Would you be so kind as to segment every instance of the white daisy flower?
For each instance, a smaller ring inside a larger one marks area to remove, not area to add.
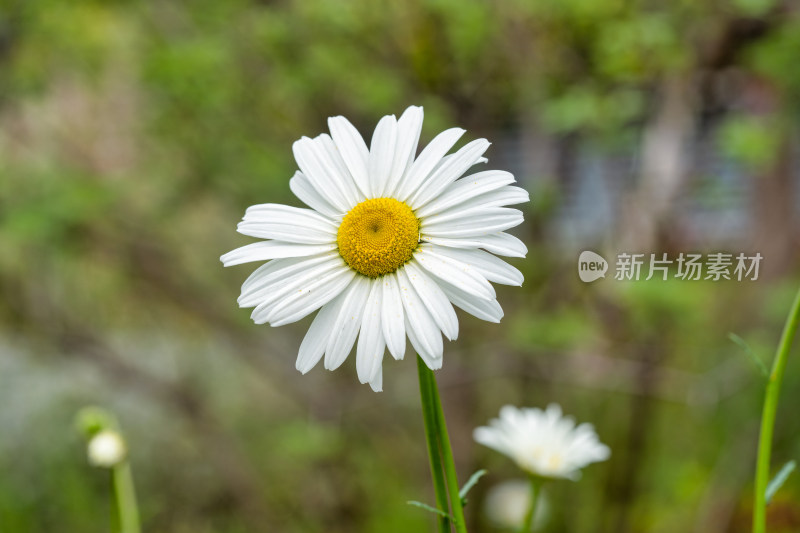
[[[101,467],[110,468],[121,462],[125,457],[127,453],[125,442],[118,432],[111,430],[102,430],[93,436],[89,441],[87,447],[87,453],[88,459],[91,465]]]
[[[393,114],[379,120],[369,148],[353,125],[342,116],[329,118],[330,133],[296,141],[292,149],[300,169],[289,182],[290,190],[311,209],[266,203],[250,207],[237,227],[240,233],[265,240],[232,251],[221,258],[225,266],[268,260],[243,283],[239,306],[253,307],[252,320],[277,327],[294,322],[319,309],[300,347],[296,367],[305,374],[324,358],[324,367],[332,371],[344,362],[357,339],[356,362],[358,378],[378,392],[382,387],[382,361],[386,347],[396,360],[405,357],[406,337],[431,370],[442,367],[443,344],[441,334],[453,341],[458,336],[458,322],[453,305],[483,320],[499,322],[503,314],[490,282],[521,286],[523,274],[495,256],[524,257],[528,250],[520,240],[504,232],[524,221],[521,211],[503,206],[528,202],[528,192],[511,185],[515,180],[507,171],[485,171],[461,177],[470,167],[479,162],[490,143],[484,139],[473,140],[452,155],[446,155],[466,131],[456,127],[440,133],[416,157],[423,116],[422,107],[409,107],[398,120]]]
[[[501,409],[499,418],[491,420],[488,427],[475,428],[474,438],[477,442],[506,455],[515,461],[520,468],[533,475],[546,478],[565,478],[575,480],[580,477],[580,469],[591,463],[606,460],[610,455],[610,449],[599,441],[592,425],[585,423],[575,427],[575,421],[570,417],[563,417],[561,409],[557,404],[550,404],[545,411],[537,408],[518,408],[511,406],[505,406]]]

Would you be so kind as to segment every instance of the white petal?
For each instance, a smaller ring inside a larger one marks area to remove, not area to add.
[[[282,267],[288,269],[289,266],[297,264],[304,261],[322,260],[318,258],[288,258],[286,259],[278,259],[270,261],[262,265],[252,272],[245,281],[242,286],[242,292],[247,289],[254,286],[260,286],[262,278],[270,276],[277,269]]]
[[[458,151],[453,157],[444,162],[432,172],[430,176],[422,182],[416,192],[410,198],[408,203],[416,209],[422,207],[434,199],[467,171],[488,148],[491,144],[485,139],[479,139],[469,143]]]
[[[460,217],[441,222],[437,221],[431,222],[432,216],[421,221],[421,231],[424,236],[452,238],[458,238],[477,237],[506,230],[523,223],[523,213],[517,209],[498,207],[470,211],[468,217]],[[437,217],[442,215],[433,215]]]
[[[449,300],[437,283],[426,274],[415,263],[415,259],[405,265],[405,271],[415,290],[439,328],[449,340],[455,340],[458,335],[458,322],[456,314]]]
[[[482,320],[495,323],[499,323],[504,315],[501,307],[496,299],[487,300],[476,298],[454,286],[446,283],[441,283],[440,286],[453,304],[468,313]]]
[[[473,437],[476,442],[509,456],[511,451],[505,441],[505,435],[499,433],[493,428],[484,426],[476,428],[473,432]]]
[[[255,307],[250,317],[257,323],[264,323],[272,309],[294,293],[318,279],[334,274],[342,269],[341,262],[335,257],[328,257],[325,261],[309,262],[309,267],[301,269],[291,268],[283,268],[262,277],[255,283],[243,289],[238,300],[240,307]]]
[[[245,281],[242,286],[242,290],[249,289],[255,286],[259,286],[274,279],[285,277],[295,272],[301,272],[313,266],[329,260],[339,254],[329,252],[317,255],[318,256],[278,259],[270,261],[256,269]]]
[[[459,249],[440,246],[435,246],[434,249],[437,253],[461,262],[471,267],[489,281],[506,285],[521,286],[525,278],[520,271],[499,258],[482,250],[476,249]]]
[[[307,258],[276,259],[259,268],[244,282],[238,302],[240,307],[249,307],[262,305],[262,308],[276,303],[281,298],[317,277],[322,276],[341,268],[342,262],[338,252],[329,252],[321,255]]]
[[[469,199],[449,208],[440,210],[423,218],[430,221],[434,219],[438,222],[448,219],[471,216],[480,216],[481,211],[492,208],[505,206],[529,202],[530,198],[528,192],[518,187],[507,186]],[[418,218],[422,216],[417,213]]]
[[[326,305],[321,308],[308,330],[300,346],[296,363],[297,370],[304,374],[311,370],[320,360],[325,352],[325,348],[331,335],[334,331],[333,327],[341,307],[342,296],[341,294]]]
[[[385,347],[385,343],[382,332],[381,323],[381,311],[382,283],[378,280],[372,280],[369,294],[363,315],[360,333],[357,346],[356,364],[358,377],[361,383],[367,383],[374,379],[381,366]]]
[[[397,122],[397,137],[396,148],[389,178],[383,192],[384,196],[393,197],[399,183],[402,178],[412,165],[415,157],[423,121],[423,108],[415,106],[409,106]]]
[[[313,140],[304,136],[293,144],[293,150],[296,161],[302,172],[325,199],[340,212],[347,212],[351,206],[343,191],[345,177],[337,175],[337,170],[330,165],[322,147]]]
[[[328,123],[331,135],[354,181],[363,195],[367,197],[370,193],[368,171],[368,165],[369,151],[363,139],[354,126],[345,118],[341,116],[329,118]]]
[[[289,181],[290,190],[294,193],[296,197],[311,208],[335,220],[340,218],[344,213],[339,211],[315,189],[308,178],[301,172],[297,171]]]
[[[269,203],[265,204],[258,204],[248,207],[243,218],[243,222],[259,222],[274,223],[284,221],[288,218],[297,218],[311,221],[319,227],[330,231],[335,232],[338,226],[335,220],[310,209],[294,207],[282,204],[276,204]]]
[[[376,375],[369,383],[370,386],[374,392],[382,392],[383,374],[382,370],[382,366],[380,366]]]
[[[499,255],[511,257],[525,257],[527,254],[527,247],[520,239],[508,233],[500,232],[501,233],[483,236],[475,240],[482,243],[481,247],[490,252]]]
[[[256,261],[262,261],[279,258],[298,257],[304,257],[334,250],[336,249],[336,244],[311,245],[292,243],[271,240],[269,241],[257,242],[236,249],[224,255],[220,258],[225,267]]]
[[[371,198],[379,198],[384,196],[384,192],[393,164],[396,149],[397,135],[397,121],[394,115],[383,116],[375,130],[371,141],[368,168],[370,184]]]
[[[335,242],[337,227],[333,221],[310,209],[298,208],[276,204],[263,204],[249,207],[242,221],[238,224],[237,229],[242,234],[258,238],[279,240],[287,242],[307,244],[325,244]]]
[[[493,234],[476,237],[460,238],[443,238],[426,236],[425,240],[431,243],[441,246],[466,249],[475,248],[482,248],[494,254],[510,257],[525,257],[527,253],[527,248],[522,241],[510,234],[501,232]]]
[[[366,198],[360,191],[352,177],[348,168],[343,160],[339,151],[331,137],[326,134],[321,134],[313,140],[324,154],[326,165],[333,169],[332,175],[338,178],[338,185],[350,207],[351,208]]]
[[[382,299],[382,330],[388,348],[393,357],[397,360],[403,359],[406,346],[406,337],[404,325],[405,324],[403,306],[398,282],[395,274],[388,274],[381,278],[383,290]]]
[[[459,210],[470,210],[476,208],[484,208],[506,206],[530,202],[529,192],[519,187],[511,186],[506,186],[496,190],[470,199],[460,204],[438,214],[442,214]]]
[[[419,155],[402,179],[396,193],[396,199],[403,201],[408,199],[428,176],[445,155],[465,132],[465,130],[458,128],[451,128],[441,133],[434,138]]]
[[[273,306],[268,314],[262,318],[265,322],[269,322],[271,326],[276,327],[294,322],[301,319],[331,300],[344,290],[355,275],[354,271],[347,266],[343,267],[317,279],[311,280],[298,289],[294,291]],[[258,311],[257,307],[254,314]]]
[[[407,332],[409,340],[419,357],[421,357],[427,366],[432,370],[436,370],[442,368],[443,358],[440,356],[436,357],[434,353],[428,351],[427,346],[420,342],[408,320],[408,316],[406,316],[405,328]]]
[[[459,225],[468,224],[472,221],[483,220],[489,219],[490,217],[502,215],[507,216],[522,216],[520,211],[516,209],[493,206],[476,205],[473,203],[480,199],[474,199],[424,218],[421,222],[421,228],[441,228],[458,227]]]
[[[442,158],[442,159],[439,164],[440,165],[446,163],[449,159],[453,158],[456,154],[449,154]],[[485,157],[481,157],[476,160],[474,164],[483,164],[488,163],[488,159]]]
[[[427,362],[436,359],[442,359],[443,345],[440,331],[424,304],[415,290],[406,273],[404,267],[396,271],[406,318],[406,332],[415,349]]]
[[[472,198],[480,196],[514,182],[514,177],[510,172],[493,170],[476,173],[457,180],[449,186],[441,195],[414,212],[419,217],[425,217],[459,204]]]
[[[369,280],[362,276],[356,276],[344,293],[344,299],[340,313],[337,317],[334,329],[335,334],[330,337],[326,350],[324,365],[327,370],[335,370],[345,361],[351,350],[361,326],[363,312],[369,292],[370,286]]]
[[[496,297],[495,291],[489,282],[472,268],[470,266],[440,254],[429,244],[422,244],[414,255],[414,260],[437,279],[448,282],[459,287],[465,292],[479,298],[490,300]]]

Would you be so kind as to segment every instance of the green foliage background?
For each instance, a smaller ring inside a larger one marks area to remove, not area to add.
[[[317,368],[306,377],[294,372],[294,358],[308,320],[279,329],[254,326],[234,301],[249,267],[222,270],[219,255],[248,241],[233,231],[246,206],[269,201],[300,205],[289,193],[293,140],[325,131],[327,116],[345,114],[368,137],[379,117],[413,104],[425,106],[424,141],[452,124],[489,139],[533,127],[557,143],[580,139],[611,151],[635,146],[658,104],[664,79],[688,80],[699,95],[707,77],[741,80],[763,87],[767,103],[724,109],[718,150],[745,168],[753,181],[775,168],[796,134],[800,93],[800,12],[794,3],[769,0],[647,2],[634,0],[570,0],[254,1],[3,0],[0,14],[0,532],[106,532],[110,505],[107,472],[89,468],[73,416],[85,404],[99,404],[117,412],[129,442],[146,532],[405,532],[433,530],[432,516],[404,502],[431,499],[413,361],[388,362],[382,395],[358,385],[352,362],[333,374]],[[527,259],[510,261],[527,276],[523,289],[497,289],[507,316],[499,326],[461,315],[461,338],[446,346],[446,364],[439,377],[462,479],[482,466],[490,470],[469,497],[470,531],[495,531],[480,509],[489,486],[518,474],[506,459],[474,445],[470,433],[507,403],[539,407],[555,400],[580,421],[591,421],[614,452],[610,461],[587,468],[582,481],[549,486],[547,532],[747,532],[762,385],[759,374],[726,334],[737,332],[765,359],[770,357],[796,284],[797,252],[757,282],[578,282],[573,269],[579,250],[565,250],[551,229],[565,193],[556,174],[517,176],[533,192],[525,223],[517,233],[531,248]],[[791,359],[776,432],[775,463],[800,458],[800,363]],[[800,485],[794,475],[769,509],[772,532],[800,529]]]

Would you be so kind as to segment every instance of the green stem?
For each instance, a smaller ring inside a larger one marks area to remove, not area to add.
[[[800,292],[798,292],[786,321],[766,389],[761,424],[756,471],[753,522],[753,533],[766,533],[766,489],[769,481],[770,457],[778,400],[785,367],[796,330],[800,321]]]
[[[530,477],[531,498],[531,502],[521,529],[521,533],[529,533],[531,530],[541,490],[542,481],[534,477]]]
[[[117,509],[118,528],[115,530],[121,533],[140,533],[140,528],[137,503],[131,468],[128,461],[125,460],[113,467],[112,472],[113,486]]]
[[[429,379],[435,412],[436,418],[436,427],[438,434],[449,495],[452,514],[455,528],[458,533],[467,533],[466,524],[461,498],[459,493],[460,489],[457,476],[452,450],[437,386],[435,376],[426,366],[425,369],[429,375]]]
[[[420,393],[428,453],[435,492],[437,507],[445,513],[449,512],[446,489],[441,460],[436,428],[436,417],[431,394],[430,371],[421,358],[417,357]],[[437,521],[440,533],[450,533],[449,519],[444,516],[438,516]]]

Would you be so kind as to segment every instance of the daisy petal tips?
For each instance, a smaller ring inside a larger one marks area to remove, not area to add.
[[[383,383],[382,363],[386,350],[396,360],[404,358],[407,339],[432,370],[442,367],[443,337],[455,341],[459,328],[454,306],[485,321],[499,322],[503,314],[491,283],[521,286],[523,274],[497,256],[525,257],[526,245],[505,231],[523,222],[522,211],[507,207],[529,201],[528,193],[515,185],[511,173],[489,170],[466,175],[474,164],[487,163],[484,154],[490,143],[484,139],[474,140],[448,155],[465,130],[454,128],[439,134],[421,152],[418,147],[423,118],[423,108],[411,106],[398,119],[393,115],[382,117],[368,143],[345,117],[329,118],[330,135],[299,139],[292,148],[299,169],[288,183],[291,190],[307,208],[265,203],[248,208],[237,231],[262,240],[239,248],[220,257],[225,266],[266,261],[244,282],[238,304],[253,308],[253,321],[278,326],[295,322],[318,310],[300,347],[296,367],[305,374],[321,361],[331,371],[342,364],[355,345],[358,380],[380,391]]]
[[[572,418],[562,416],[561,408],[556,404],[550,404],[546,410],[505,406],[501,409],[499,417],[491,420],[488,426],[476,428],[474,432],[474,440],[509,457],[525,472],[543,478],[564,478],[574,480],[580,478],[580,469],[591,463],[603,461],[610,457],[610,448],[599,442],[598,437],[591,425],[584,423],[577,426]]]

